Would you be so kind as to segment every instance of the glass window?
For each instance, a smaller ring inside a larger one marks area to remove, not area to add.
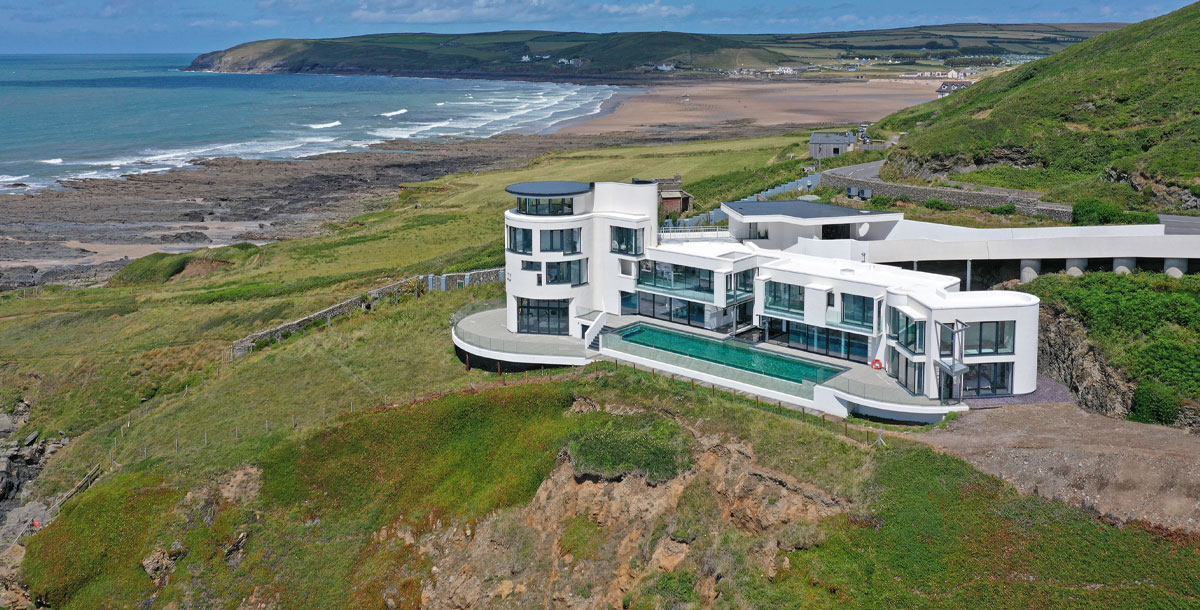
[[[790,312],[803,315],[804,309],[804,287],[771,281],[767,281],[766,286],[766,308]]]
[[[644,229],[637,229],[615,226],[611,228],[611,251],[614,253],[630,255],[639,255],[643,254],[643,239]]]
[[[509,227],[508,232],[509,241],[508,248],[511,252],[522,254],[532,254],[532,230],[513,227]]]
[[[965,332],[965,354],[970,355],[1003,353],[1008,354],[1013,353],[1014,345],[1015,321],[986,321],[970,323]]]
[[[575,286],[586,284],[588,280],[588,259],[584,258],[570,261],[551,262],[545,263],[546,283],[550,285],[569,284]]]
[[[895,338],[898,344],[903,345],[911,354],[923,354],[925,350],[925,321],[915,320],[897,309],[888,307],[888,335]]]
[[[518,320],[518,333],[566,335],[569,330],[569,300],[545,300],[517,298]]]
[[[522,263],[522,270],[527,271],[541,271],[542,267],[539,261],[524,260]]]
[[[953,357],[953,330],[949,325],[943,324],[939,324],[939,354],[943,357]]]
[[[973,396],[987,396],[1012,394],[1012,363],[979,363],[968,366],[968,371],[964,374],[963,383],[963,394]]]
[[[639,303],[638,294],[629,292],[620,291],[621,315],[636,315],[639,311]]]
[[[581,229],[575,227],[574,229],[552,230],[542,230],[540,233],[540,250],[543,252],[562,252],[566,254],[576,254],[580,252],[580,239]]]
[[[573,198],[533,198],[519,197],[517,200],[518,205],[517,210],[519,213],[531,215],[569,215],[573,213]]]
[[[865,296],[842,293],[842,323],[866,329],[872,329],[874,322],[874,299]]]
[[[898,382],[913,394],[924,394],[924,363],[911,361],[895,349],[889,351],[890,368],[894,370]]]
[[[712,271],[685,266],[648,260],[644,260],[639,262],[639,270],[637,283],[642,286],[651,287],[664,290],[692,293],[680,295],[709,301],[713,292],[712,280],[713,276]]]
[[[639,315],[650,317],[654,316],[655,299],[657,295],[651,293],[639,292],[638,295],[638,311]]]

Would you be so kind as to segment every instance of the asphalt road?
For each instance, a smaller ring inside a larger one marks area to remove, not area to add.
[[[1164,225],[1166,234],[1200,234],[1200,217],[1193,216],[1167,215],[1159,214],[1160,222]],[[878,179],[883,160],[864,164],[848,166],[827,170],[827,172],[857,179]]]

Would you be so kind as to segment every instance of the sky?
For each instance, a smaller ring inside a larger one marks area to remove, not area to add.
[[[601,32],[670,30],[711,33],[794,33],[883,28],[961,22],[1019,23],[1023,22],[1140,21],[1189,4],[1179,0],[906,0],[836,0],[805,5],[806,0],[390,0],[0,0],[0,53],[64,53],[207,52],[254,40],[283,37],[303,38],[330,37],[385,32],[467,32],[512,29],[538,29]]]

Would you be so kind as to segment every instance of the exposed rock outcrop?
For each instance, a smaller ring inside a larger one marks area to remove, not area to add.
[[[716,596],[715,583],[724,576],[724,563],[696,555],[696,543],[664,535],[666,525],[679,510],[681,497],[690,484],[703,484],[715,498],[719,529],[732,529],[763,538],[766,542],[755,548],[755,561],[773,575],[778,548],[777,535],[790,525],[810,523],[847,509],[847,502],[781,472],[758,465],[751,447],[701,440],[703,447],[697,454],[691,471],[654,486],[640,476],[627,476],[615,481],[578,476],[564,450],[554,470],[527,506],[500,513],[477,524],[417,537],[404,528],[381,532],[386,537],[420,546],[423,555],[434,560],[433,577],[423,581],[421,608],[470,608],[502,603],[506,607],[621,608],[623,597],[649,576],[691,565],[698,571],[709,601]],[[569,524],[582,518],[604,533],[597,549],[567,548],[566,535]],[[595,408],[588,400],[575,401],[579,410]]]
[[[1130,184],[1137,191],[1150,194],[1157,204],[1172,207],[1178,207],[1184,209],[1200,209],[1200,195],[1191,189],[1162,182],[1141,172],[1130,173],[1112,168],[1107,171],[1109,179],[1115,182],[1122,182]]]
[[[1039,316],[1039,342],[1038,363],[1042,373],[1064,384],[1077,396],[1079,405],[1085,409],[1113,417],[1126,418],[1129,412],[1135,387],[1124,372],[1108,363],[1087,338],[1086,330],[1081,322],[1060,309],[1043,302]]]

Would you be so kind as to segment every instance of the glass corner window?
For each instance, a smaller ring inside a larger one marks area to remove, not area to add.
[[[640,228],[636,229],[624,227],[613,226],[611,229],[611,252],[619,254],[632,255],[639,255],[643,254],[643,241],[644,229]]]

